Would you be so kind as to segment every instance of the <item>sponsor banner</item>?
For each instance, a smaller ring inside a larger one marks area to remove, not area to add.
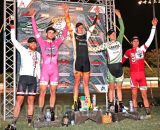
[[[29,7],[35,9],[36,11],[36,19],[38,30],[41,36],[45,39],[46,39],[46,33],[45,31],[48,26],[51,26],[56,29],[57,33],[56,38],[57,38],[61,35],[64,28],[66,24],[64,15],[64,11],[62,7],[59,5],[63,4],[60,1],[60,3],[53,1],[43,1],[37,0],[30,3],[28,0],[28,4],[26,3],[25,7],[29,5]],[[58,60],[59,70],[59,83],[57,91],[59,93],[72,93],[73,91],[74,81],[73,68],[74,58],[73,60],[74,55],[73,44],[70,38],[69,31],[67,37],[59,49],[59,56]],[[107,73],[106,56],[105,52],[101,52],[99,53],[89,53],[89,57],[91,64],[91,75],[89,85],[89,89],[91,93],[101,92],[96,88],[95,89],[95,84],[107,84],[107,79],[106,81]],[[93,6],[93,4],[87,4],[79,5],[78,3],[71,4],[73,3],[68,3],[70,16],[71,18],[71,26],[75,26],[77,22],[82,22],[86,27],[86,31],[91,26],[93,22],[96,15],[94,9],[97,6]],[[23,42],[21,43],[25,44],[28,38],[32,36],[34,37],[33,31],[32,28],[31,18],[27,16],[27,12],[29,8],[21,8],[21,6],[18,6],[17,23],[17,33],[18,41]],[[106,39],[105,28],[105,21],[104,8],[105,7],[101,6],[101,12],[96,27],[91,36],[89,39],[89,44],[93,45],[94,46],[98,44],[101,44]],[[82,93],[84,92],[83,87],[83,83],[81,80],[79,88],[79,92]],[[20,62],[20,57],[18,56],[17,68],[19,68]],[[40,48],[37,49],[40,51]]]

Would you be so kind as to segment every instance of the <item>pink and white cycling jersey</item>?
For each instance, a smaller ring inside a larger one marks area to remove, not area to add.
[[[48,40],[44,40],[40,35],[38,32],[36,24],[35,18],[32,18],[32,24],[34,33],[37,41],[40,46],[42,55],[42,65],[41,76],[41,80],[40,78],[41,83],[45,83],[45,84],[49,82],[49,80],[51,85],[58,84],[59,73],[58,70],[58,51],[59,47],[67,36],[68,29],[66,25],[61,36],[53,41]]]

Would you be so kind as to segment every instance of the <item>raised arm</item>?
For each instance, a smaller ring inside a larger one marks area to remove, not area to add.
[[[67,4],[62,4],[62,6],[64,10],[65,17],[66,21],[66,24],[68,28],[70,35],[71,41],[73,37],[73,30],[71,26],[71,22],[69,12],[69,8]]]
[[[42,42],[41,41],[43,40],[38,31],[37,25],[35,17],[36,13],[36,10],[32,9],[31,8],[27,14],[27,15],[31,17],[32,21],[33,33],[34,31],[35,37],[39,45],[42,46]]]
[[[91,52],[98,52],[106,50],[107,48],[106,44],[108,43],[103,43],[100,45],[95,46],[97,47],[92,47],[89,43],[88,46],[88,51]]]
[[[121,16],[121,15],[120,11],[116,9],[115,12],[116,16],[118,17],[118,21],[120,26],[120,31],[117,39],[121,44],[123,42],[124,32],[125,30],[123,20]]]
[[[142,47],[147,48],[151,45],[151,44],[153,40],[155,34],[156,28],[158,22],[157,18],[153,18],[152,22],[152,26],[151,31],[149,37],[146,42],[144,46]]]
[[[96,16],[92,24],[89,28],[89,31],[87,31],[87,41],[91,35],[91,34],[95,28],[97,22],[99,17],[99,7],[97,5],[95,11],[96,12]]]
[[[14,25],[10,25],[11,29],[11,40],[13,44],[20,53],[26,52],[24,51],[26,50],[25,47],[22,46],[21,43],[20,43],[16,40],[15,29]]]

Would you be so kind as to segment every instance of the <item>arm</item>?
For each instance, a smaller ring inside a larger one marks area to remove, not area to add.
[[[11,32],[11,40],[13,44],[20,53],[25,52],[26,49],[20,44],[22,43],[20,43],[16,40],[15,33],[15,29],[12,25]]]
[[[54,41],[56,42],[57,40],[57,45],[60,46],[63,41],[64,41],[67,36],[68,29],[67,25],[66,25],[63,31],[61,36]]]
[[[97,6],[95,10],[96,12],[96,16],[91,26],[90,28],[89,26],[89,31],[87,31],[87,42],[88,40],[91,35],[91,34],[95,28],[97,22],[99,17],[99,7]]]
[[[146,47],[148,48],[152,42],[155,34],[156,28],[158,21],[155,17],[152,21],[152,27],[149,38],[148,39],[145,44]]]
[[[128,51],[126,51],[122,58],[122,64],[129,58],[128,53]]]
[[[108,43],[102,43],[102,44],[95,47],[92,47],[89,43],[88,46],[88,51],[91,52],[97,52],[106,50],[107,48],[106,44]]]
[[[32,16],[32,23],[33,31],[35,35],[35,37],[39,45],[42,46],[42,42],[41,41],[43,40],[38,31],[36,21],[34,16]]]
[[[38,31],[35,17],[36,13],[37,12],[33,9],[30,9],[27,13],[27,15],[31,17],[32,21],[31,19],[32,23],[33,31],[35,35],[35,37],[37,41],[41,48],[42,44],[43,46],[42,42],[43,40]]]
[[[68,28],[70,35],[71,41],[73,38],[73,29],[72,29],[70,17],[69,12],[69,6],[68,8],[67,4],[63,4],[62,6],[64,10],[65,17],[66,21],[66,24]]]
[[[122,45],[124,34],[124,29],[125,31],[123,20],[121,16],[121,14],[119,10],[115,10],[116,16],[118,17],[118,21],[120,26],[120,31],[117,39]]]

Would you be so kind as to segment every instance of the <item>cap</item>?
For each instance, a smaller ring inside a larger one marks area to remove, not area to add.
[[[36,39],[33,37],[29,37],[27,42],[30,43],[34,42],[37,43]]]
[[[139,40],[139,37],[137,36],[133,36],[131,40],[132,41],[136,39]]]
[[[56,30],[52,27],[48,27],[46,30],[46,33],[50,30],[54,31],[55,34]]]
[[[76,28],[77,28],[82,25],[84,24],[79,22],[76,24]]]
[[[116,31],[113,29],[109,29],[107,33],[107,35],[110,35],[114,32]]]

